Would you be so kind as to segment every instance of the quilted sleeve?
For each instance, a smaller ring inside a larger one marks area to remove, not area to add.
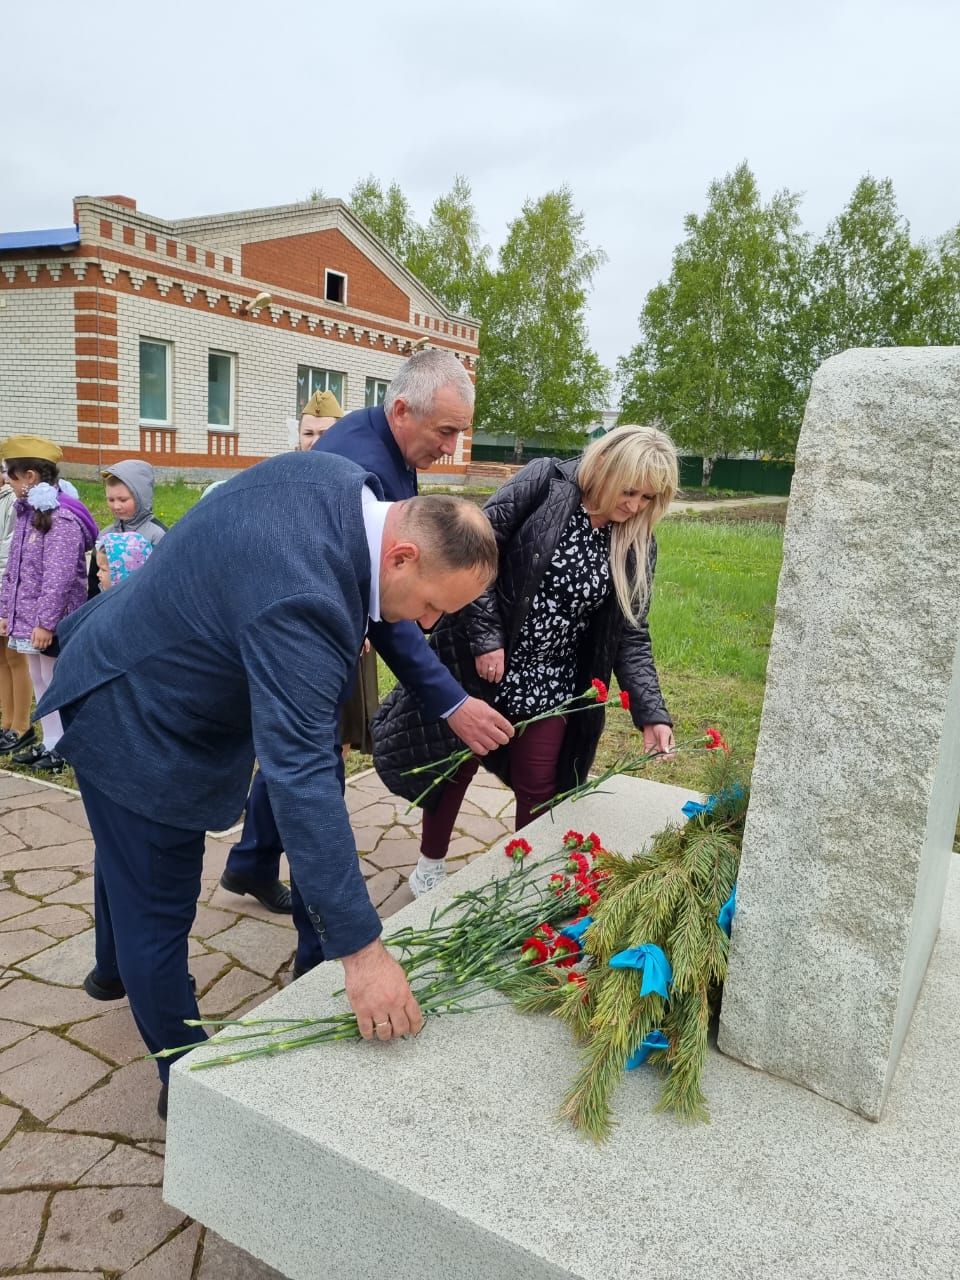
[[[655,664],[647,619],[649,602],[644,611],[638,628],[625,625],[614,665],[614,670],[621,688],[629,691],[631,715],[637,729],[650,724],[673,724],[661,691]],[[651,540],[649,563],[651,590],[657,561],[657,548],[655,540]]]
[[[532,461],[504,484],[485,504],[484,510],[493,528],[502,560],[506,550],[515,535],[545,498],[554,469],[553,459],[545,458]],[[476,656],[504,647],[508,630],[507,621],[502,616],[496,582],[463,611],[462,618],[466,627],[472,653]]]

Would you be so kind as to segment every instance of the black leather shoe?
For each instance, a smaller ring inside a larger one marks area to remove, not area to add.
[[[37,772],[52,773],[60,773],[66,768],[66,760],[54,751],[48,751],[41,748],[40,753],[27,763],[27,767]],[[15,762],[18,757],[14,757]]]
[[[36,736],[36,731],[33,726],[29,726],[23,734],[17,734],[15,730],[6,730],[0,737],[0,754],[5,754],[16,751],[20,751],[34,743]]]
[[[126,995],[125,987],[119,979],[113,980],[101,978],[95,969],[87,974],[83,982],[84,991],[92,998],[102,1001],[111,1001],[121,999]]]
[[[46,750],[41,743],[36,743],[13,755],[12,759],[12,763],[23,766],[32,767],[36,761],[47,754]]]
[[[229,892],[242,896],[247,895],[252,896],[269,910],[275,913],[292,914],[292,899],[290,889],[279,880],[272,882],[255,881],[246,877],[235,876],[225,871],[220,878],[220,885]]]
[[[161,1086],[157,1104],[157,1110],[159,1117],[166,1122],[167,1116],[168,1092],[168,1083]]]

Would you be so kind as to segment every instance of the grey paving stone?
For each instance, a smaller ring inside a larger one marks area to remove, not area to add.
[[[21,916],[25,913],[35,909],[38,904],[33,900],[21,894],[6,890],[0,892],[0,920],[4,921]]]
[[[64,904],[42,905],[38,903],[33,910],[23,916],[18,916],[0,923],[0,934],[7,932],[16,927],[25,927],[42,930],[55,938],[65,939],[90,928],[92,924],[92,918],[89,913],[81,909]]]
[[[126,1271],[155,1249],[184,1219],[183,1215],[165,1205],[154,1188],[118,1187],[111,1189],[86,1188],[56,1193],[53,1199],[43,1242],[37,1260],[39,1267],[69,1266],[76,1269]]]
[[[47,1193],[40,1191],[27,1191],[4,1196],[2,1201],[3,1215],[3,1229],[0,1233],[0,1268],[10,1268],[24,1265],[29,1260],[39,1236]]]
[[[0,815],[0,827],[13,835],[24,844],[35,849],[64,845],[89,838],[89,829],[86,824],[80,825],[68,821],[57,813],[38,808],[25,808]]]
[[[293,930],[258,920],[250,919],[241,919],[228,930],[206,938],[207,945],[231,955],[247,968],[269,978],[288,962],[296,944]]]
[[[80,1185],[94,1186],[129,1185],[158,1186],[162,1183],[163,1171],[163,1161],[160,1156],[146,1152],[135,1146],[119,1143],[87,1170],[79,1180]]]
[[[124,1280],[190,1280],[202,1230],[199,1224],[190,1224],[133,1268],[125,1273]],[[228,1273],[224,1273],[220,1280],[232,1280]]]
[[[70,1027],[67,1033],[71,1039],[90,1049],[118,1065],[125,1065],[143,1056],[146,1051],[126,1000],[107,1007],[107,1011],[98,1016]]]
[[[20,962],[19,968],[44,982],[65,986],[79,987],[94,963],[94,928],[89,928],[84,932],[78,934],[47,949],[30,959]],[[4,935],[0,933],[0,950]]]
[[[253,973],[236,965],[210,989],[199,1001],[202,1016],[211,1017],[228,1014],[253,996],[269,989],[271,985],[268,979]]]
[[[280,1273],[208,1230],[205,1234],[201,1264],[197,1276],[197,1280],[240,1280],[285,1280]]]
[[[156,1065],[148,1061],[136,1061],[113,1072],[102,1085],[66,1108],[48,1123],[50,1128],[99,1134],[123,1134],[136,1141],[158,1140],[164,1138],[165,1126],[156,1111],[159,1083]]]
[[[3,852],[3,842],[0,840],[0,871],[17,871],[57,867],[84,868],[92,865],[94,850],[93,840],[87,839],[41,848],[23,848],[15,852]],[[55,896],[48,901],[75,901],[75,899]]]
[[[401,878],[399,872],[393,869],[386,869],[379,872],[365,882],[372,905],[378,908],[390,895],[397,887]]]
[[[42,1120],[48,1120],[65,1106],[83,1094],[110,1072],[110,1068],[92,1055],[45,1031],[37,1031],[31,1036],[0,1052],[0,1092]]]
[[[67,869],[50,869],[46,870],[20,872],[13,877],[13,882],[16,888],[22,893],[41,897],[66,887],[74,881],[75,873]]]
[[[18,965],[29,957],[44,949],[55,945],[55,939],[41,931],[28,928],[0,933],[0,966]]]
[[[81,990],[49,986],[28,978],[18,978],[0,991],[0,1019],[25,1022],[38,1027],[54,1027],[97,1015],[101,1007]]]
[[[21,1132],[15,1134],[0,1151],[0,1189],[15,1189],[72,1184],[107,1155],[113,1147],[112,1141],[102,1138],[37,1131]]]
[[[0,1143],[13,1131],[19,1121],[22,1112],[17,1108],[0,1102]]]
[[[415,866],[420,855],[419,842],[415,837],[411,836],[402,840],[382,840],[375,850],[366,855],[368,861],[382,869],[395,868],[411,868]]]

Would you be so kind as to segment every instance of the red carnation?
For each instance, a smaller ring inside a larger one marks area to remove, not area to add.
[[[534,936],[538,937],[546,942],[551,943],[555,940],[558,935],[556,930],[549,923],[541,923],[534,931]]]
[[[569,879],[560,873],[555,873],[550,876],[550,885],[556,897],[562,898],[572,883]]]
[[[543,940],[535,936],[531,936],[523,941],[521,945],[521,960],[531,964],[541,964],[550,959],[550,949]]]
[[[576,985],[582,988],[586,988],[587,984],[586,976],[578,971],[571,971],[567,976],[567,980],[568,984]]]
[[[601,703],[606,703],[608,696],[608,689],[604,682],[597,678],[595,678],[591,681],[591,685],[596,692],[597,701]]]
[[[586,840],[591,847],[590,852],[594,854],[598,852],[602,851],[602,843],[598,835],[594,832],[591,832],[587,835]]]
[[[573,939],[562,933],[557,940],[554,952],[555,963],[560,967],[570,967],[576,963],[580,954],[579,944]]]
[[[571,829],[563,835],[563,846],[572,849],[578,849],[584,843],[584,838],[582,834]]]
[[[529,842],[522,838],[516,838],[507,843],[505,850],[505,855],[513,860],[517,864],[521,863],[526,856],[532,852],[532,847]]]
[[[705,731],[706,745],[706,750],[715,750],[720,749],[729,753],[730,749],[728,745],[718,730],[714,728],[709,728]]]
[[[619,696],[621,707],[625,710],[630,711],[630,699],[629,692],[625,690],[621,690]]]
[[[590,873],[590,864],[589,860],[585,854],[581,852],[571,852],[565,865],[568,872],[577,873],[584,875]]]

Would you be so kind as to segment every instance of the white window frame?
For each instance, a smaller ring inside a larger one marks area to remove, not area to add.
[[[171,341],[140,335],[138,341],[138,416],[140,405],[140,345],[144,343],[161,347],[165,349],[166,357],[165,364],[167,417],[163,419],[154,419],[139,417],[140,424],[147,426],[172,426],[173,420],[173,380],[172,373],[174,345]]]
[[[348,290],[348,277],[346,272],[335,270],[337,269],[324,268],[324,301],[331,302],[335,305],[341,305],[345,307],[347,304]],[[328,291],[328,282],[331,274],[340,277],[343,282],[342,299],[338,301],[330,298]]]
[[[237,358],[236,353],[229,352],[211,347],[208,351],[208,375],[207,406],[208,430],[224,432],[237,431],[236,414],[237,381],[236,376]],[[229,360],[230,377],[229,424],[216,424],[209,422],[209,359],[211,355],[225,357]]]
[[[378,400],[375,395],[372,402],[367,404],[369,386],[372,382],[376,388],[376,384],[382,384],[386,393],[390,380],[387,378],[381,378],[367,374],[365,382],[365,407],[373,407],[384,404],[382,400]]]

